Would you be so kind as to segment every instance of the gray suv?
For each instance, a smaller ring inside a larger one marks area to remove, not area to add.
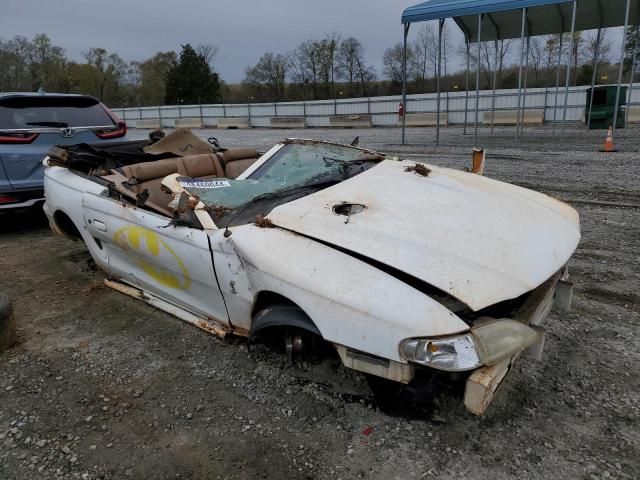
[[[118,119],[111,111],[96,98],[84,95],[41,93],[0,93],[0,210],[34,206],[44,199],[42,161],[52,146],[85,143],[111,142],[115,140],[122,140],[126,133],[126,124]]]

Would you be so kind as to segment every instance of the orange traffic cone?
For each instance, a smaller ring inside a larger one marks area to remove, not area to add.
[[[604,144],[604,148],[599,151],[603,152],[608,153],[614,152],[618,152],[614,145],[612,134],[612,129],[611,125],[608,129],[608,131],[607,136]]]

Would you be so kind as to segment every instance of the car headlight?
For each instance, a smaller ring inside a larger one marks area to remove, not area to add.
[[[421,338],[407,339],[401,342],[400,347],[401,355],[408,361],[425,365],[435,369],[450,371],[462,371],[474,369],[482,365],[473,337],[469,333],[452,337],[435,339]]]
[[[402,357],[408,361],[424,365],[435,369],[447,371],[462,371],[475,369],[483,365],[491,366],[530,346],[538,340],[538,332],[523,323],[510,319],[487,319],[468,333],[444,338],[412,338],[403,340],[400,344],[400,352]]]
[[[495,364],[502,360],[511,356],[517,352],[532,345],[538,338],[538,332],[530,327],[520,322],[510,319],[492,319],[471,329],[480,357],[485,365],[490,366]]]

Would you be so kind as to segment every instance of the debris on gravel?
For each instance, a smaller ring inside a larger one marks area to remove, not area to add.
[[[495,138],[487,143],[485,175],[546,193],[570,203],[580,212],[583,238],[569,266],[575,285],[573,312],[553,311],[547,321],[546,353],[540,362],[521,358],[485,417],[474,417],[465,410],[458,390],[441,390],[425,405],[378,404],[362,374],[344,369],[337,358],[305,359],[292,368],[285,368],[283,356],[265,346],[232,337],[221,340],[134,299],[106,288],[89,288],[102,282],[103,273],[87,267],[88,254],[82,245],[51,234],[41,211],[14,213],[0,218],[0,290],[12,299],[19,343],[0,354],[0,478],[22,479],[221,478],[328,479],[515,478],[640,479],[640,395],[640,184],[634,171],[640,145],[630,144],[628,139],[640,139],[638,128],[624,131],[627,153],[599,154],[597,133],[579,132],[567,136],[569,144],[564,150],[554,150],[541,138],[523,138],[519,149],[497,128]],[[297,135],[341,141],[359,134],[363,146],[420,162],[463,169],[470,161],[470,148],[455,145],[462,129],[448,128],[441,133],[445,147],[424,146],[425,129],[408,130],[409,146],[400,146],[398,129],[344,131],[308,130]],[[217,132],[223,144],[242,144],[264,149],[292,132],[254,130]]]

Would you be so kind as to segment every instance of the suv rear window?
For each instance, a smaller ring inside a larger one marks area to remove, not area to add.
[[[25,129],[47,127],[61,128],[68,127],[104,126],[114,126],[114,121],[96,99],[88,97],[40,96],[17,96],[6,98],[0,98],[0,129]]]

